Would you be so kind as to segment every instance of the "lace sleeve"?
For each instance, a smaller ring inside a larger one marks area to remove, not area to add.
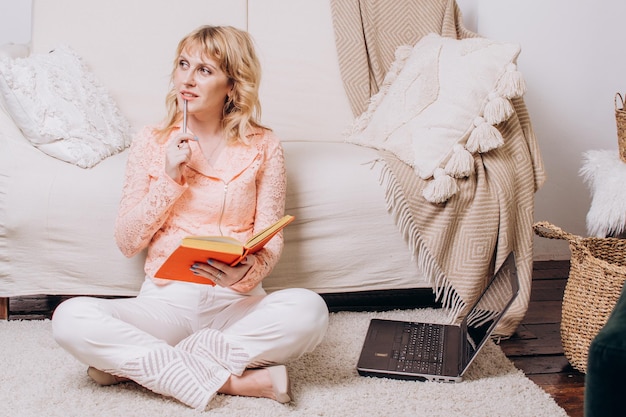
[[[259,172],[257,180],[257,198],[254,233],[258,232],[276,221],[284,215],[284,211],[286,195],[286,172],[283,149],[278,139],[270,132],[265,132],[268,137],[267,144],[264,154],[264,162],[263,167]],[[281,232],[269,241],[263,249],[255,254],[255,263],[242,280],[230,287],[239,292],[247,292],[257,286],[272,270],[279,260],[284,244],[283,233]]]
[[[147,247],[153,236],[166,220],[173,205],[186,189],[186,185],[179,185],[164,172],[164,163],[162,147],[154,140],[151,128],[146,128],[135,137],[129,151],[121,200],[115,227],[115,238],[120,249],[125,256],[130,257]]]

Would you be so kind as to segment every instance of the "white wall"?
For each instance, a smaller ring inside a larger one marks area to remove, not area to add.
[[[31,24],[31,0],[0,0],[0,45],[8,43],[28,43],[30,40]]]
[[[457,3],[462,13],[464,26],[468,29],[472,31],[477,32],[477,0],[457,0]]]
[[[548,180],[536,196],[535,219],[549,221],[572,233],[586,235],[585,217],[590,203],[589,192],[579,175],[582,153],[590,149],[618,149],[614,116],[614,96],[616,92],[626,92],[626,57],[623,53],[623,21],[626,14],[626,3],[622,0],[578,0],[574,3],[570,0],[457,0],[468,28],[492,39],[520,43],[523,49],[518,62],[529,87],[526,100],[547,170]],[[31,0],[0,0],[0,44],[9,42],[24,43],[30,40]],[[535,237],[535,260],[568,259],[569,249],[566,242]]]
[[[479,34],[493,39],[513,41],[521,44],[522,51],[517,63],[525,77],[529,89],[525,97],[545,163],[548,177],[546,184],[536,195],[535,219],[549,221],[572,233],[586,236],[586,214],[590,204],[590,193],[579,174],[583,152],[592,149],[609,149],[617,151],[617,141],[614,100],[615,92],[626,92],[626,58],[623,41],[626,2],[622,0],[576,0],[478,0],[476,13]],[[570,255],[566,242],[535,237],[535,259],[562,259]],[[614,191],[621,194],[625,189]]]

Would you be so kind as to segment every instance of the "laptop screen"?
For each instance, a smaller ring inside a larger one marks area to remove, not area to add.
[[[494,327],[514,300],[519,290],[519,285],[515,263],[514,253],[510,253],[498,271],[485,289],[482,295],[464,318],[466,329],[467,327],[468,349],[463,362],[471,361],[476,351],[485,343],[492,333]]]

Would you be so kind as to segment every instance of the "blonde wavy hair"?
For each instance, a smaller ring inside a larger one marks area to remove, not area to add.
[[[172,81],[177,67],[181,53],[185,50],[199,49],[203,55],[216,61],[220,68],[226,75],[233,87],[230,95],[224,103],[222,123],[227,141],[231,142],[238,141],[247,142],[246,136],[252,128],[267,128],[260,124],[261,108],[258,94],[261,76],[261,67],[251,38],[247,32],[230,26],[211,26],[207,25],[200,27],[183,38],[178,45],[171,75]],[[163,127],[156,130],[158,142],[162,142],[166,140],[175,126],[181,122],[182,114],[178,105],[178,92],[172,82],[172,86],[166,97],[167,116]]]

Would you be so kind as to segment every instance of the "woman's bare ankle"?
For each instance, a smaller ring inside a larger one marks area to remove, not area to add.
[[[264,398],[275,399],[275,396],[272,383],[268,369],[246,369],[241,376],[232,375],[218,391],[218,392],[223,394]]]

